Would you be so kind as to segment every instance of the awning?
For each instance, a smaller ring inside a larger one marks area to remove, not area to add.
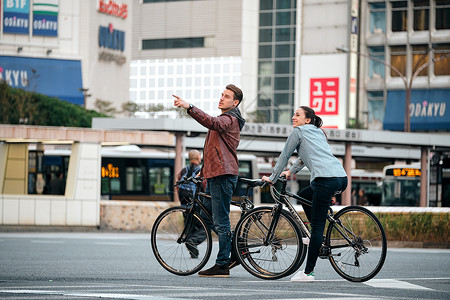
[[[411,131],[445,130],[450,131],[450,89],[430,89],[428,90],[413,90],[411,94],[410,115],[410,119]],[[388,91],[383,128],[385,130],[404,131],[405,91]]]
[[[83,105],[84,101],[83,93],[80,90],[82,85],[81,60],[65,60],[38,58],[6,56],[0,56],[0,79],[6,80],[11,87],[23,89],[27,91],[39,93],[53,97],[57,97],[63,100],[76,104]]]

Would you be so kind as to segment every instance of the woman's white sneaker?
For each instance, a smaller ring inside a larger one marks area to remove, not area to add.
[[[308,273],[310,274],[305,274],[305,272],[303,270],[298,272],[291,278],[291,281],[296,282],[312,282],[315,280],[314,276],[314,272]]]

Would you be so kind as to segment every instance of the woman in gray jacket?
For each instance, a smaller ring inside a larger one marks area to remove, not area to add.
[[[302,190],[299,194],[302,197],[312,201],[312,208],[304,206],[304,210],[311,225],[311,241],[304,240],[305,245],[309,243],[307,260],[305,270],[297,272],[291,279],[291,281],[314,281],[314,269],[322,242],[328,208],[331,203],[331,198],[336,192],[345,190],[347,186],[347,175],[338,159],[334,156],[328,143],[325,132],[320,128],[323,123],[321,118],[315,114],[314,110],[306,106],[302,106],[295,111],[292,118],[294,130],[289,136],[274,168],[272,174],[268,177],[263,175],[262,180],[275,183],[280,175],[284,175],[288,176],[299,171],[305,166],[311,171],[310,185]],[[283,171],[295,149],[298,154],[298,158],[288,170],[283,172]]]

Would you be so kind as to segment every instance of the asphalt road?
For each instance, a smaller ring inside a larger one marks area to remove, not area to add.
[[[0,233],[0,299],[94,299],[98,298],[115,299],[306,299],[450,299],[450,250],[434,249],[388,249],[388,255],[382,271],[373,279],[365,283],[352,283],[341,278],[332,268],[328,261],[319,259],[316,269],[316,281],[312,283],[291,283],[288,278],[272,281],[262,280],[252,276],[239,266],[232,270],[230,278],[204,278],[196,275],[181,277],[169,273],[160,267],[154,258],[150,247],[149,236],[145,234],[129,233]],[[207,268],[215,262],[212,258]]]

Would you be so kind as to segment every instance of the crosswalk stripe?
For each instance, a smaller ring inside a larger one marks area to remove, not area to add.
[[[399,289],[420,290],[431,290],[431,289],[418,285],[403,281],[391,279],[373,279],[371,280],[363,283],[365,284],[373,287],[380,288],[391,288]]]

